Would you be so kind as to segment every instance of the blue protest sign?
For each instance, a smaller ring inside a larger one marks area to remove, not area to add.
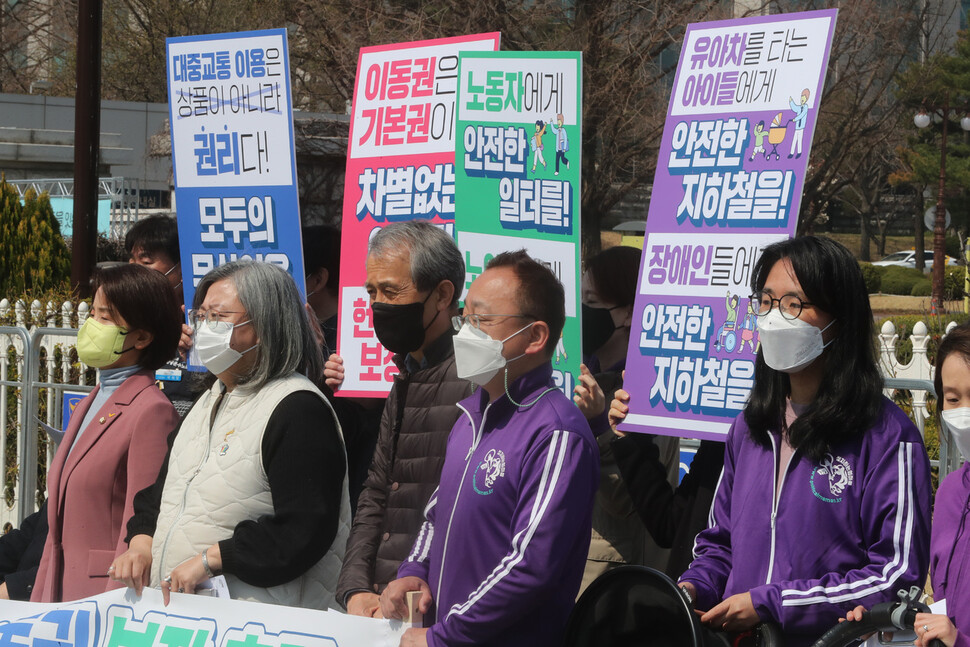
[[[185,302],[190,309],[196,286],[207,271],[226,262],[246,258],[277,264],[292,275],[301,293],[305,294],[286,29],[170,38],[166,40],[167,72],[175,186]]]

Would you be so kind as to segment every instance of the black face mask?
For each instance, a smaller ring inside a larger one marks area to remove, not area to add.
[[[582,350],[585,355],[592,355],[608,341],[617,328],[610,313],[620,305],[609,308],[602,307],[594,308],[582,303]]]
[[[424,342],[426,329],[433,323],[434,319],[427,326],[423,326],[423,318],[424,306],[434,290],[423,301],[404,304],[391,304],[378,302],[372,303],[374,329],[380,343],[387,349],[396,354],[405,354],[416,350],[421,347]]]

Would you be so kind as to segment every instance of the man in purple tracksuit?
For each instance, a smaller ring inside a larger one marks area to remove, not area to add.
[[[553,273],[521,251],[497,255],[468,291],[459,334],[454,337],[458,375],[482,386],[475,394],[459,403],[462,414],[450,435],[440,485],[426,507],[426,520],[409,558],[399,567],[399,579],[389,584],[380,601],[385,617],[405,617],[407,591],[422,591],[419,606],[433,622],[429,629],[409,629],[401,645],[481,645],[526,646],[557,645],[580,584],[590,539],[591,510],[598,483],[598,451],[587,422],[569,399],[553,383],[551,360],[565,318],[563,288]]]
[[[810,461],[796,451],[782,477],[777,504],[773,500],[773,487],[766,487],[766,474],[777,484],[780,441],[777,432],[771,432],[771,447],[766,448],[750,440],[744,417],[739,415],[728,434],[723,471],[710,515],[710,526],[696,537],[695,559],[680,580],[696,587],[696,608],[706,610],[735,594],[747,592],[761,620],[780,623],[788,646],[809,645],[855,606],[894,600],[899,589],[923,584],[928,561],[931,492],[928,461],[918,430],[900,409],[885,400],[882,415],[867,432],[837,445],[819,461]]]

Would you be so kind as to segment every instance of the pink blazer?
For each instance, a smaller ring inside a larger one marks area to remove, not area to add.
[[[133,512],[133,495],[155,481],[167,450],[166,437],[177,426],[179,418],[174,408],[157,387],[152,372],[143,369],[123,382],[98,412],[71,451],[80,426],[100,386],[76,407],[48,474],[48,509],[49,531],[30,601],[41,602],[71,601],[98,594],[123,585],[108,578],[107,571],[114,558],[127,550],[126,525]]]

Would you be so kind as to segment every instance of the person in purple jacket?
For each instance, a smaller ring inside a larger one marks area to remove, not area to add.
[[[908,417],[881,393],[882,383],[874,358],[872,314],[860,268],[848,249],[832,240],[807,236],[768,245],[756,264],[752,279],[761,347],[756,358],[754,386],[744,412],[733,423],[726,440],[724,466],[706,528],[697,535],[693,561],[679,581],[709,627],[740,632],[764,621],[780,624],[788,647],[808,646],[855,606],[894,600],[898,590],[923,581],[928,562],[930,491],[929,464],[920,434]],[[611,416],[622,414],[626,404],[614,399]]]
[[[411,553],[381,597],[382,614],[389,619],[406,617],[406,592],[420,591],[419,610],[434,621],[428,629],[408,629],[400,645],[501,645],[505,647],[558,645],[580,584],[590,540],[591,510],[598,483],[598,450],[586,419],[554,382],[551,360],[565,320],[563,287],[552,272],[522,251],[498,254],[469,288],[463,316],[456,317],[455,353],[458,375],[482,387],[458,405],[463,412],[450,434],[441,481],[426,507],[426,519]]]
[[[964,463],[962,467],[944,478],[936,494],[930,550],[930,575],[934,599],[946,601],[946,614],[917,614],[914,626],[917,635],[916,646],[923,647],[935,639],[942,641],[946,647],[970,647],[970,530],[967,526],[970,521],[970,463]],[[935,379],[936,400],[942,404],[942,416],[950,431],[957,449],[966,459],[970,454],[970,325],[966,324],[954,328],[943,340],[937,352]],[[859,620],[864,607],[859,607],[846,617],[851,620]]]
[[[927,645],[932,639],[939,639],[948,647],[970,647],[970,530],[967,526],[970,521],[970,463],[964,463],[962,467],[944,478],[937,491],[933,516],[933,527],[930,548],[930,574],[935,601],[946,600],[946,614],[918,614],[915,623],[919,645]],[[970,455],[970,325],[964,324],[950,331],[943,340],[937,353],[935,383],[938,401],[942,403],[942,416],[951,434],[956,447],[966,460]]]

